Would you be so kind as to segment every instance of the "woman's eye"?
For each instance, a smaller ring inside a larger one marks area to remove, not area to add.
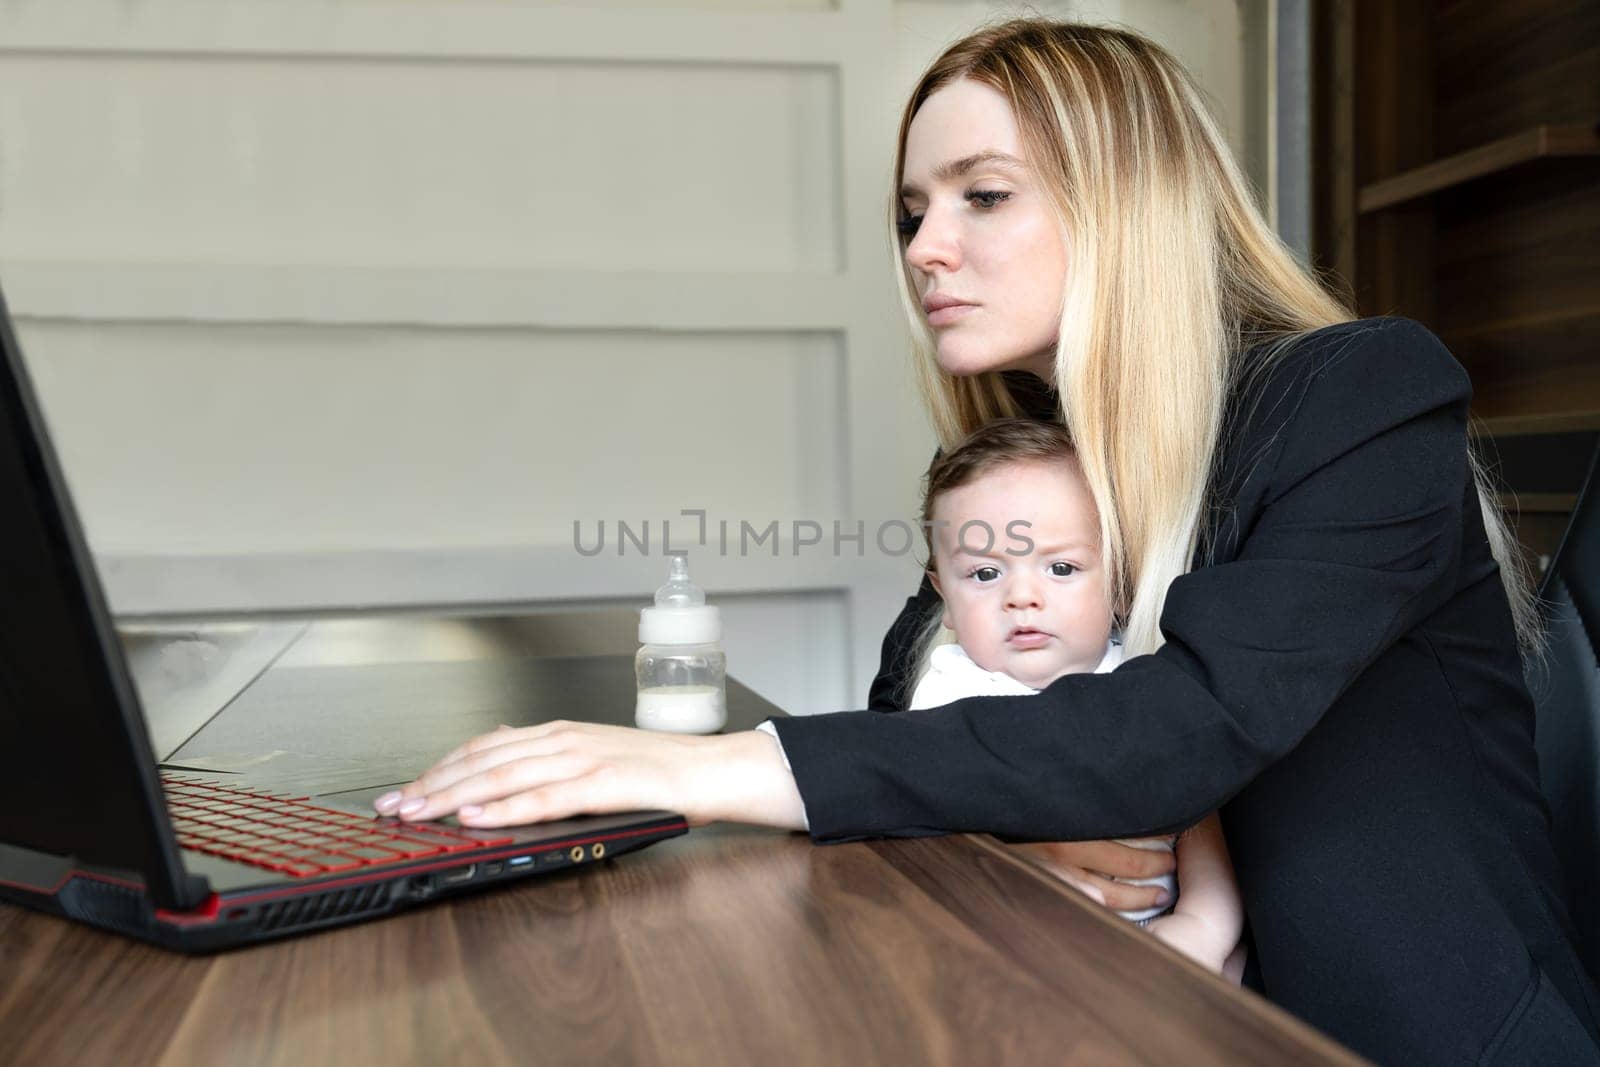
[[[981,210],[992,209],[1011,197],[1011,192],[996,190],[971,190],[963,195],[966,201]],[[901,237],[908,240],[915,237],[923,220],[923,215],[906,214],[898,219],[896,227]]]
[[[1070,576],[1078,570],[1074,565],[1064,562],[1055,562],[1050,565],[1050,572],[1053,576],[1064,577]]]
[[[981,583],[991,582],[995,580],[999,577],[999,572],[997,568],[989,567],[979,567],[970,572],[970,576]]]
[[[993,190],[972,190],[967,193],[965,198],[968,202],[985,209],[994,207],[1011,196],[1009,192]]]

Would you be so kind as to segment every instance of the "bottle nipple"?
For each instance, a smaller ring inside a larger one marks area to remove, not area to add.
[[[705,593],[690,581],[688,571],[687,554],[683,552],[672,552],[668,581],[657,590],[654,597],[654,602],[657,607],[668,608],[684,608],[705,605]]]

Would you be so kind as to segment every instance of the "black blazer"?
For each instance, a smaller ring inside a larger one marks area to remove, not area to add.
[[[1500,575],[1489,551],[1467,459],[1468,377],[1435,336],[1414,322],[1390,317],[1344,324],[1309,333],[1274,361],[1249,351],[1228,411],[1207,538],[1194,569],[1170,585],[1161,622],[1167,644],[1107,675],[1066,675],[1036,696],[971,698],[919,713],[850,712],[776,721],[817,842],[979,830],[1021,839],[1099,839],[1176,832],[1220,807],[1253,939],[1251,985],[1363,1055],[1388,1063],[1600,1062],[1600,1000],[1573,949],[1535,763],[1532,714]],[[889,633],[873,708],[900,710],[910,634],[936,601],[926,582]]]

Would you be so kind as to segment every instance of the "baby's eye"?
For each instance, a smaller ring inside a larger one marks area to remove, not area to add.
[[[972,190],[965,194],[965,198],[968,202],[985,209],[994,207],[1011,196],[1010,192],[995,190]]]
[[[996,580],[999,576],[999,572],[997,568],[986,566],[982,566],[973,569],[968,575],[981,583],[987,583]]]
[[[1077,568],[1072,564],[1058,561],[1050,564],[1050,572],[1053,576],[1066,577],[1071,575],[1076,572]]]

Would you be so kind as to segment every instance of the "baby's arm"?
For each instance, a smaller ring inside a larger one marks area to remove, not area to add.
[[[1190,830],[1179,836],[1176,847],[1179,896],[1172,914],[1151,921],[1148,929],[1174,948],[1210,969],[1223,974],[1225,963],[1240,941],[1243,923],[1242,905],[1218,815],[1214,812]],[[1227,974],[1237,983],[1238,974]]]

